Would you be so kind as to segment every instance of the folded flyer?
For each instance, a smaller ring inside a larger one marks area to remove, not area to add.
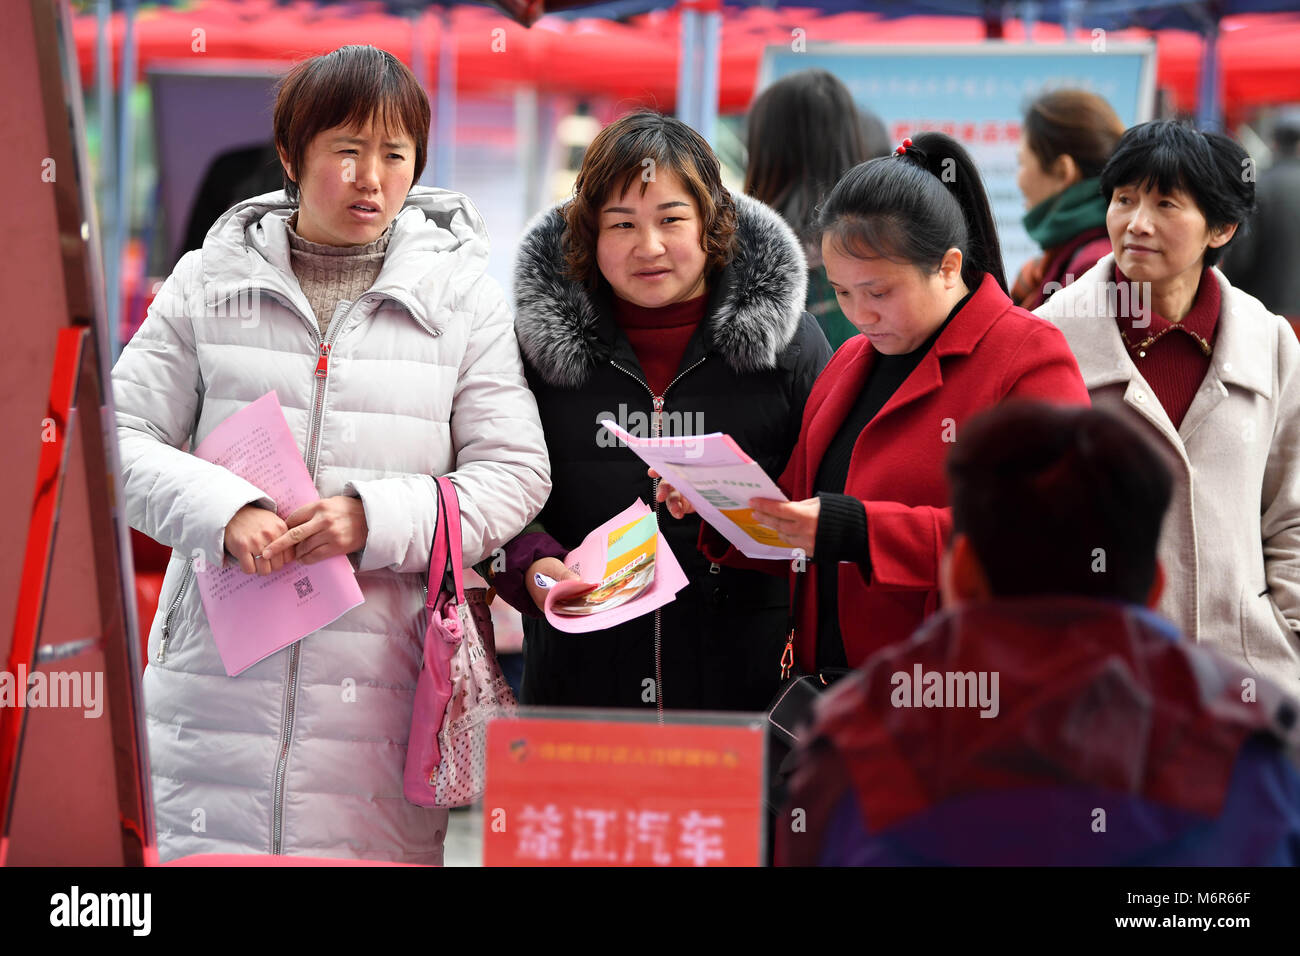
[[[795,548],[775,531],[757,521],[747,503],[755,497],[787,502],[787,497],[761,467],[746,454],[731,437],[723,433],[681,437],[641,438],[633,436],[609,419],[600,423],[632,450],[690,502],[701,517],[746,556],[761,559],[788,559],[795,556]]]
[[[655,512],[639,499],[631,506],[590,533],[579,546],[565,557],[564,563],[583,580],[558,581],[548,592],[543,610],[548,621],[559,630],[571,633],[585,633],[610,627],[654,610],[670,602],[688,581],[658,527]]]
[[[293,560],[269,576],[250,575],[227,559],[226,566],[196,573],[196,581],[221,659],[229,676],[234,676],[261,660],[335,621],[364,600],[350,561],[342,554],[305,566]],[[196,456],[224,467],[250,482],[274,501],[281,519],[319,497],[282,412],[275,390],[270,392],[223,421],[194,450]]]

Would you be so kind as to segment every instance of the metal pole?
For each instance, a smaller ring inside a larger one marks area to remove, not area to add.
[[[1069,41],[1076,37],[1082,25],[1084,0],[1063,0],[1062,9],[1065,35],[1064,40]]]
[[[108,313],[109,321],[109,353],[114,363],[118,357],[123,305],[123,276],[122,257],[130,237],[133,128],[133,118],[131,110],[137,64],[134,22],[137,0],[123,0],[124,25],[119,86],[118,146],[116,219],[114,223],[113,268],[114,283],[109,289]]]
[[[429,83],[429,60],[426,40],[423,28],[423,10],[412,10],[409,15],[411,38],[411,61],[412,71],[427,96],[430,90]],[[421,176],[421,184],[426,184],[433,164],[426,162],[426,166]],[[426,157],[432,145],[432,135],[426,145]]]
[[[99,152],[99,182],[96,194],[101,214],[101,230],[99,234],[108,303],[114,300],[113,289],[117,288],[117,269],[120,257],[113,254],[117,216],[117,188],[115,128],[114,119],[113,46],[111,40],[111,24],[112,0],[97,0],[96,81],[97,109],[100,135]],[[107,346],[109,355],[113,356],[111,335]]]
[[[540,115],[538,94],[535,87],[521,87],[516,90],[514,98],[515,125],[518,132],[517,155],[518,168],[522,170],[524,191],[523,200],[525,222],[541,209],[542,175],[539,153],[539,137]]]
[[[1027,0],[1021,4],[1020,14],[1025,36],[1025,42],[1030,43],[1034,42],[1034,33],[1040,12],[1040,4],[1034,0]],[[1067,31],[1066,40],[1070,37]]]
[[[456,51],[451,9],[445,6],[440,8],[440,27],[438,65],[438,84],[436,92],[436,132],[434,156],[434,185],[448,189],[454,188],[456,80]]]
[[[721,13],[717,10],[712,10],[702,15],[702,38],[699,65],[701,73],[699,84],[699,124],[696,129],[710,145],[716,147],[716,127],[719,109],[719,86]]]
[[[692,7],[683,4],[679,8],[681,12],[679,65],[676,114],[677,118],[694,127],[696,126],[696,111],[697,97],[696,82],[697,76],[695,66],[697,42],[696,22],[698,15]]]
[[[409,19],[411,30],[412,58],[412,70],[427,95],[428,91],[428,78],[429,68],[428,53],[422,28],[424,11],[414,10],[409,13]]]
[[[1210,22],[1205,28],[1198,97],[1197,123],[1199,128],[1205,131],[1218,131],[1221,127],[1221,122],[1218,98],[1219,90],[1219,61],[1217,48],[1219,32],[1217,22]]]

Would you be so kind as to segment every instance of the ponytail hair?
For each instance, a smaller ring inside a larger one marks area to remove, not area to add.
[[[841,178],[821,207],[817,226],[845,253],[862,258],[882,257],[912,264],[926,272],[937,270],[947,249],[956,247],[962,252],[962,279],[972,292],[978,288],[985,273],[992,275],[1004,292],[1008,290],[1001,251],[988,197],[977,169],[968,152],[954,139],[937,131],[918,134],[905,151],[857,165]]]

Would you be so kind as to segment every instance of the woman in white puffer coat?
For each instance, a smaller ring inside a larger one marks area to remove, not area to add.
[[[212,227],[201,249],[183,256],[113,371],[128,523],[174,549],[150,635],[144,690],[160,856],[164,860],[197,853],[262,853],[440,863],[448,813],[410,805],[402,795],[402,769],[422,649],[424,585],[436,517],[435,475],[450,475],[461,502],[465,562],[477,562],[520,531],[541,508],[550,490],[549,464],[535,402],[525,383],[510,313],[501,290],[485,273],[488,245],[482,220],[466,196],[412,185],[424,167],[430,106],[413,75],[390,54],[368,47],[347,47],[296,66],[281,86],[274,125],[287,188],[237,204]],[[193,577],[195,564],[238,563],[246,573],[269,574],[296,557],[308,564],[340,553],[351,556],[365,602],[331,624],[232,678],[222,667]],[[261,489],[187,452],[223,420],[274,388],[321,499],[282,521]]]

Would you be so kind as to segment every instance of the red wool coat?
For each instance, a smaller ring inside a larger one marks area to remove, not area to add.
[[[848,665],[858,667],[874,650],[908,637],[938,605],[938,568],[952,525],[944,467],[951,444],[966,419],[1008,397],[1029,398],[1074,405],[1090,405],[1089,395],[1066,339],[1053,325],[1016,306],[988,274],[973,297],[944,330],[928,354],[860,434],[853,451],[845,492],[864,501],[868,538],[869,574],[860,563],[839,563],[839,617]],[[876,352],[864,336],[857,336],[842,345],[816,381],[806,405],[799,440],[779,484],[795,502],[813,497],[815,477],[827,448],[862,390]],[[800,665],[808,671],[815,667],[817,566],[810,562],[800,585],[796,648]]]

